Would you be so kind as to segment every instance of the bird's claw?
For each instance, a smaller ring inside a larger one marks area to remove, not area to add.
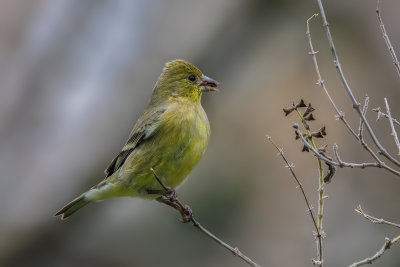
[[[185,204],[183,207],[184,208],[180,211],[182,216],[182,221],[183,223],[187,223],[191,221],[192,221],[193,217],[193,213],[191,209],[188,205]]]
[[[167,188],[163,190],[163,192],[162,196],[171,201],[176,201],[177,199],[177,195],[176,190],[171,187],[165,187]]]
[[[171,187],[165,187],[165,189],[161,190],[152,190],[147,192],[152,193],[157,193],[161,196],[156,200],[170,206],[174,208],[178,211],[179,211],[182,217],[182,221],[183,223],[187,223],[193,220],[193,213],[191,209],[188,205],[182,205],[178,200],[176,190]]]

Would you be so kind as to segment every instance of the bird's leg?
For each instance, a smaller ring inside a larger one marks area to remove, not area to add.
[[[163,188],[162,190],[155,190],[147,189],[147,193],[150,194],[155,194],[162,195],[156,199],[157,201],[165,204],[172,207],[180,212],[180,213],[182,217],[182,222],[187,223],[193,220],[193,213],[191,209],[188,205],[184,205],[178,200],[177,195],[177,194],[174,188],[167,186],[165,186],[161,180],[155,172],[153,168],[150,168],[155,178],[160,184]]]
[[[177,198],[177,194],[176,191],[171,187],[167,187],[167,185],[164,189],[160,190],[147,189],[147,193],[150,194],[155,194],[160,195],[171,200],[175,200],[175,202]]]
[[[161,190],[154,190],[148,189],[147,192],[149,194],[155,194],[162,195],[156,199],[157,201],[165,204],[172,207],[178,211],[179,211],[182,217],[182,222],[186,223],[191,221],[193,217],[193,214],[191,208],[187,205],[182,205],[178,200],[176,191],[171,187],[165,187],[165,189]]]

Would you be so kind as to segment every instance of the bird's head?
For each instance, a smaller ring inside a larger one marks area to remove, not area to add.
[[[203,92],[213,91],[217,91],[218,82],[206,76],[196,67],[190,63],[179,59],[177,59],[166,63],[162,73],[157,82],[153,95],[153,97],[164,97],[195,102],[200,100]]]

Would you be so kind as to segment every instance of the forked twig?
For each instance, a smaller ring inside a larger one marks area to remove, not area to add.
[[[377,6],[376,11],[379,24],[380,27],[382,32],[383,38],[385,42],[393,60],[393,63],[396,69],[398,75],[400,78],[400,65],[393,47],[390,41],[389,37],[387,33],[381,17],[380,4],[381,6],[381,0],[377,0]]]
[[[339,111],[339,110],[330,95],[320,73],[316,56],[312,42],[311,35],[309,28],[309,23],[312,18],[316,17],[315,13],[314,15],[307,20],[307,32],[306,32],[309,42],[311,52],[310,53],[313,57],[314,64],[317,75],[319,80],[317,84],[321,85],[328,97],[328,98],[335,109],[338,117],[338,119],[342,120],[347,128],[348,128],[354,137],[359,141],[361,145],[375,160],[378,164],[373,164],[368,163],[364,164],[355,164],[342,162],[339,167],[362,167],[360,168],[369,167],[378,167],[383,168],[396,175],[400,176],[400,172],[396,170],[389,166],[379,158],[367,143],[365,142],[363,132],[365,121],[361,116],[360,119],[359,131],[358,136],[347,122],[345,122],[343,112]],[[366,96],[364,105],[361,111],[361,115],[365,117],[370,97]],[[380,113],[378,109],[378,117]],[[325,158],[324,162],[328,162]],[[318,158],[319,156],[317,153],[316,155]]]
[[[382,155],[396,166],[400,168],[400,161],[389,153],[377,137],[371,126],[366,118],[366,112],[368,107],[369,99],[367,95],[363,108],[356,98],[344,74],[333,40],[322,2],[322,0],[317,0],[325,32],[330,46],[334,64],[345,89],[352,103],[352,106],[356,111],[360,119],[358,135],[355,132],[348,124],[344,123],[346,126],[360,143],[364,149],[368,151],[377,163],[367,163],[357,164],[343,162],[339,156],[336,145],[333,147],[337,162],[327,156],[313,145],[299,130],[297,125],[295,128],[296,134],[302,141],[307,150],[311,150],[317,158],[333,165],[344,167],[375,167],[384,168],[400,177],[400,171],[388,166],[378,155]],[[323,88],[338,115],[338,119],[343,120],[343,115],[335,104],[327,91],[325,83],[321,76],[316,57],[316,53],[313,47],[309,27],[309,23],[312,18],[317,17],[314,15],[307,20],[307,30],[306,34],[308,38],[311,52],[309,53],[313,58],[314,64],[318,78],[318,84]],[[353,267],[371,263],[383,255],[383,253],[400,240],[400,235],[393,239],[386,238],[384,244],[381,249],[372,256],[351,265]],[[385,29],[380,14],[380,4],[381,0],[378,0],[377,7],[377,13],[379,22],[383,35],[384,39],[393,59],[397,72],[400,78],[400,66],[398,60]],[[387,115],[383,113],[389,119],[394,139],[400,155],[400,145],[394,125],[397,121],[393,120],[390,113],[390,109],[386,98],[385,100]],[[373,217],[364,213],[360,207],[355,210],[372,222],[377,223],[383,223],[398,227],[398,225],[384,220]],[[364,127],[369,134],[373,142],[378,149],[378,153],[374,152],[364,140],[363,131]],[[378,111],[378,119],[382,112]]]
[[[400,155],[400,143],[398,138],[397,133],[395,129],[393,121],[390,110],[389,105],[387,99],[388,98],[384,98],[386,109],[386,110],[388,117],[392,132],[391,134],[393,137],[396,145],[398,149],[398,155]]]
[[[385,238],[385,242],[381,248],[381,249],[376,252],[373,256],[369,257],[366,258],[360,261],[354,263],[349,266],[351,267],[355,267],[373,263],[374,261],[378,259],[383,255],[385,251],[391,248],[391,246],[398,242],[400,239],[400,235],[393,239]],[[375,224],[384,224],[400,228],[400,225],[386,220],[374,217],[365,213],[359,204],[355,210],[355,211],[371,222]]]
[[[389,118],[387,114],[383,112],[382,112],[380,107],[377,108],[375,108],[371,110],[377,112],[377,120],[379,120],[382,116],[386,118]],[[392,118],[393,123],[398,126],[400,126],[400,122],[394,118]]]
[[[340,78],[341,78],[347,93],[348,93],[353,104],[353,108],[355,108],[359,115],[362,122],[360,125],[360,131],[358,132],[362,135],[358,136],[352,131],[353,136],[359,141],[362,146],[375,160],[378,164],[378,167],[384,168],[390,172],[400,176],[400,172],[389,166],[385,162],[381,160],[378,156],[369,146],[364,140],[362,131],[365,125],[367,129],[374,142],[379,149],[379,153],[382,154],[392,162],[398,166],[399,166],[400,162],[397,160],[386,151],[379,142],[366,119],[365,115],[366,109],[365,110],[366,104],[362,110],[360,104],[356,100],[351,89],[348,84],[343,73],[337,54],[330,31],[329,25],[327,21],[324,9],[321,0],[317,0],[321,13],[323,21],[323,25],[330,45],[334,60],[334,64],[338,70]],[[311,51],[313,57],[314,63],[316,60],[315,52],[312,45],[311,36],[308,26],[307,35],[309,40]],[[320,72],[318,66],[314,64],[320,81],[324,81],[321,77]],[[340,112],[337,117],[340,119],[342,114]],[[308,25],[311,18],[316,16],[312,16],[308,21]],[[319,84],[324,85],[324,82]],[[336,107],[335,110],[339,110]],[[320,156],[317,153],[316,156]],[[336,106],[333,102],[334,107]]]
[[[341,79],[345,89],[349,96],[352,102],[353,107],[357,112],[359,116],[363,121],[366,128],[373,141],[378,148],[380,153],[384,156],[394,164],[400,167],[400,162],[387,152],[387,151],[382,145],[376,136],[365,116],[362,111],[360,104],[355,97],[351,88],[346,79],[338,57],[336,49],[333,40],[330,29],[322,2],[322,0],[317,0],[323,22],[323,26],[325,30],[329,45],[330,45],[334,63],[338,72],[339,76]],[[367,150],[370,152],[371,154],[371,150]],[[377,158],[375,154],[375,159]]]
[[[319,179],[318,180],[319,184],[318,189],[318,214],[317,216],[318,220],[317,225],[318,229],[318,233],[323,233],[323,218],[324,202],[325,198],[324,193],[325,190],[324,185],[325,185],[323,173],[322,163],[320,159],[321,158],[317,158]],[[317,151],[317,147],[313,139],[308,124],[306,123],[305,116],[302,115],[297,107],[293,110],[295,110],[299,117],[306,131],[308,138],[313,149]],[[314,260],[312,264],[323,267],[322,243],[322,239],[318,239],[318,246],[320,247],[319,251],[318,260]]]
[[[339,145],[335,144],[333,146],[334,153],[337,160],[338,166],[342,168],[345,167],[355,168],[359,168],[363,169],[369,167],[381,167],[378,165],[380,164],[375,162],[369,163],[350,163],[342,161],[338,153],[338,146]],[[332,162],[333,165],[335,165],[335,162]]]
[[[251,266],[257,267],[261,267],[260,266],[244,254],[236,247],[234,248],[229,245],[228,244],[217,237],[205,228],[197,221],[191,216],[190,220],[193,224],[193,226],[200,230],[200,231],[213,240],[223,247],[227,249],[235,255]],[[165,191],[167,188],[163,183],[156,173],[153,168],[149,169],[151,170],[155,178],[158,182],[163,188]],[[185,206],[181,203],[177,197],[176,197],[172,200],[183,209]]]
[[[400,235],[393,239],[385,238],[385,241],[383,245],[380,250],[376,252],[373,256],[369,257],[366,258],[360,261],[354,263],[349,266],[351,267],[356,267],[368,264],[372,264],[375,260],[379,259],[384,253],[387,250],[391,248],[391,246],[398,242],[400,239]]]
[[[290,164],[284,154],[282,149],[278,147],[276,143],[272,140],[271,136],[267,135],[266,136],[268,141],[275,147],[279,154],[286,164],[286,166],[290,171],[297,184],[301,191],[304,199],[307,206],[307,210],[309,213],[314,225],[315,229],[316,236],[318,240],[318,253],[321,257],[322,255],[322,243],[323,233],[321,233],[314,215],[312,206],[310,204],[304,189],[302,185],[296,175],[293,169],[293,164]],[[322,263],[322,258],[318,261]],[[318,262],[316,261],[314,260],[314,262]]]
[[[365,218],[371,222],[375,224],[384,224],[392,226],[399,228],[400,228],[400,224],[399,224],[384,220],[384,219],[374,217],[365,213],[359,204],[355,210],[355,211],[360,214]]]
[[[324,155],[320,153],[315,149],[313,147],[303,136],[301,131],[298,130],[298,126],[296,124],[295,126],[295,131],[303,143],[308,149],[314,153],[314,155],[323,161],[333,165],[336,166],[343,168],[343,167],[358,168],[376,167],[380,168],[384,168],[384,166],[381,166],[378,162],[368,163],[351,163],[342,161],[341,159],[337,157],[338,156],[337,151],[337,144],[334,148],[335,154],[337,158],[338,162],[328,158]],[[400,171],[397,171],[387,166],[385,166],[386,169],[394,174],[398,176],[400,176]]]
[[[343,122],[348,130],[352,133],[353,136],[357,138],[357,135],[345,118],[344,113],[345,112],[340,111],[333,100],[327,88],[324,80],[323,80],[320,72],[318,63],[316,55],[319,51],[315,51],[313,46],[309,24],[312,19],[317,17],[319,15],[317,14],[313,14],[308,20],[307,18],[306,27],[307,29],[306,34],[309,42],[310,50],[309,54],[312,56],[314,65],[318,79],[317,84],[321,86],[335,110],[337,114],[337,118]]]

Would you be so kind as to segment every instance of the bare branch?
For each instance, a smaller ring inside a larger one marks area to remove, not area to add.
[[[323,170],[321,160],[317,157],[318,167],[319,178],[318,197],[318,222],[317,224],[319,231],[317,232],[322,233],[323,231],[323,218],[324,202],[325,198],[324,193],[324,185],[325,185],[324,181]],[[296,107],[295,110],[299,117],[307,133],[308,138],[313,149],[317,151],[317,147],[313,139],[314,134],[310,132],[309,126],[306,122],[305,117],[313,111],[314,111],[310,103],[303,115],[300,113],[299,108]],[[318,245],[321,249],[319,251],[318,260],[314,260],[314,265],[323,266],[322,243],[322,239],[318,239]],[[326,136],[325,127],[323,127],[316,136],[323,137],[324,132]]]
[[[355,210],[355,211],[360,214],[365,218],[371,222],[375,224],[385,224],[390,225],[395,227],[400,228],[400,224],[392,223],[394,222],[387,221],[383,219],[374,217],[365,213],[359,204]]]
[[[323,161],[333,165],[336,166],[343,168],[343,167],[358,168],[376,167],[381,168],[386,168],[391,172],[399,176],[400,176],[400,172],[397,171],[385,165],[380,165],[380,164],[376,162],[368,163],[351,163],[342,161],[339,156],[337,152],[337,145],[334,145],[334,149],[335,155],[338,161],[337,162],[333,160],[322,154],[315,149],[313,147],[303,136],[301,132],[297,128],[295,131],[303,143],[309,150],[313,152],[315,156]]]
[[[290,164],[286,158],[283,153],[283,150],[276,145],[276,144],[269,135],[266,135],[268,141],[277,149],[278,153],[282,158],[286,164],[286,166],[290,171],[297,184],[301,191],[304,199],[306,203],[308,212],[309,212],[314,225],[316,233],[316,236],[318,240],[318,254],[322,256],[322,234],[320,231],[313,213],[313,209],[309,202],[309,201],[302,185],[296,175],[293,169],[293,164]],[[322,264],[322,260],[320,264],[315,264],[321,266]],[[314,260],[314,262],[320,262],[315,260]]]
[[[397,73],[400,78],[400,65],[393,47],[390,41],[389,37],[387,33],[381,17],[381,13],[380,8],[381,0],[377,0],[377,6],[376,11],[379,24],[380,27],[382,32],[383,38],[385,42],[393,60],[393,63],[397,72]]]
[[[339,166],[339,167],[344,168],[342,167],[358,168],[365,169],[363,168],[370,167],[380,167],[379,163],[374,162],[372,163],[350,163],[342,161],[338,153],[338,145],[336,144],[334,144],[333,148],[335,156],[338,162]]]
[[[388,117],[392,132],[391,134],[393,137],[396,145],[398,149],[398,155],[400,155],[400,143],[398,138],[397,133],[394,127],[393,120],[391,116],[391,114],[389,106],[387,99],[388,98],[384,98],[385,103],[386,107],[386,109]]]
[[[369,97],[367,94],[365,97],[364,107],[363,105],[362,113],[365,117],[366,113],[366,112],[368,108],[369,101]],[[362,119],[360,119],[359,129],[359,133],[358,136],[359,140],[363,140],[363,129],[364,123]]]
[[[261,267],[260,266],[244,254],[236,247],[234,248],[223,241],[210,232],[191,216],[190,220],[193,224],[193,226],[200,230],[200,231],[220,245],[232,252],[233,254],[234,255],[238,257],[251,266],[257,267]],[[153,168],[149,169],[151,170],[155,178],[161,186],[165,189],[167,189],[167,187],[163,184],[161,180],[155,172]],[[173,200],[180,208],[184,209],[186,205],[183,205],[178,199],[176,195],[175,196]]]
[[[373,141],[380,151],[379,153],[383,155],[393,163],[398,166],[400,166],[400,162],[387,152],[387,151],[381,144],[375,134],[366,118],[363,113],[360,107],[360,104],[355,97],[352,90],[349,85],[342,69],[332,37],[322,2],[322,0],[317,0],[323,22],[323,27],[324,27],[329,44],[330,45],[334,63],[347,93],[352,101],[353,107],[357,112],[360,117],[363,121],[367,130],[371,137]]]
[[[276,143],[272,140],[271,136],[267,135],[266,136],[268,141],[272,143],[273,146],[277,149],[278,153],[282,158],[286,164],[285,167],[287,167],[290,171],[296,182],[301,191],[307,206],[309,212],[316,230],[318,233],[318,229],[316,221],[313,213],[312,212],[313,209],[309,203],[309,202],[303,187],[296,175],[293,169],[293,164],[290,164],[284,154],[282,149],[278,147]]]
[[[313,14],[308,20],[307,18],[306,26],[307,24],[307,29],[306,34],[308,38],[310,49],[310,50],[309,54],[312,56],[314,65],[317,75],[318,79],[317,84],[321,86],[335,110],[337,114],[337,118],[342,121],[345,125],[348,130],[357,138],[357,136],[355,132],[351,127],[345,118],[344,113],[345,112],[340,111],[338,107],[337,107],[329,93],[324,80],[323,80],[320,72],[318,63],[316,55],[319,51],[315,51],[313,46],[309,25],[310,20],[317,17],[319,15],[317,14]]]
[[[362,146],[375,160],[379,166],[399,176],[400,176],[400,172],[386,165],[386,163],[381,160],[365,141],[363,137],[364,121],[365,116],[369,101],[369,99],[366,95],[364,106],[361,112],[360,120],[359,135],[355,134],[354,130],[352,130],[350,126],[346,126],[351,132],[355,138],[359,141]],[[324,83],[318,67],[318,63],[316,58],[314,49],[312,44],[311,35],[309,28],[309,22],[314,16],[307,20],[307,34],[310,46],[311,52],[316,69],[317,75],[319,79],[321,86],[326,89],[325,83]],[[342,162],[341,161],[341,165],[337,165],[335,166],[350,167],[359,167],[361,168],[373,166],[376,164],[354,164]],[[338,118],[341,119],[343,116],[342,112],[338,112],[337,107],[328,93],[328,97],[335,108],[335,109],[338,114]],[[329,33],[329,37],[331,38],[329,27],[326,28]],[[336,50],[333,50],[335,54],[336,56]],[[326,162],[329,161],[322,159]],[[335,165],[332,161],[331,163]],[[333,40],[332,43],[333,46]],[[318,156],[318,154],[315,155]]]
[[[354,263],[349,267],[355,267],[373,263],[374,261],[378,259],[383,255],[385,251],[391,248],[391,246],[398,242],[400,239],[400,235],[393,239],[385,238],[385,242],[379,251],[376,252],[373,256],[369,257],[366,258],[360,261]],[[396,227],[400,228],[400,225],[395,223],[374,217],[365,213],[362,209],[360,205],[359,204],[355,210],[355,211],[371,222],[375,224],[385,224]]]
[[[398,171],[388,166],[383,162],[381,161],[374,163],[351,163],[342,161],[338,157],[337,151],[336,150],[335,156],[337,157],[338,161],[338,162],[335,161],[331,159],[320,153],[315,149],[312,146],[303,136],[301,132],[297,129],[295,131],[303,143],[308,149],[314,153],[314,155],[323,161],[333,165],[336,166],[343,168],[344,167],[357,168],[361,168],[374,167],[383,168],[394,174],[398,176],[400,176],[400,171]]]
[[[355,267],[364,265],[368,264],[372,264],[375,260],[379,259],[384,253],[387,250],[391,248],[391,246],[398,242],[400,239],[400,235],[393,239],[385,238],[385,242],[379,251],[376,252],[373,256],[369,257],[366,258],[358,262],[356,262],[350,265],[350,267]]]
[[[380,107],[377,108],[375,108],[371,110],[377,112],[377,120],[379,120],[382,116],[386,118],[388,118],[388,115],[386,113],[382,112]],[[393,123],[398,126],[400,126],[400,122],[394,118],[392,118]]]

